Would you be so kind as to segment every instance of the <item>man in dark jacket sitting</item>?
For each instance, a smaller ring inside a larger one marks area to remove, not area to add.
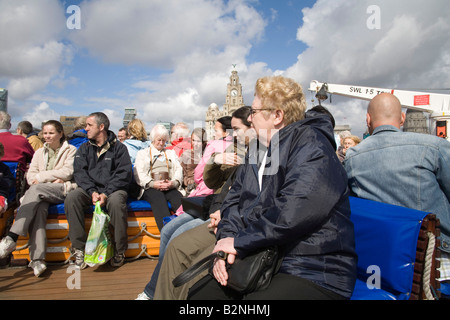
[[[87,234],[84,225],[84,217],[86,209],[99,201],[101,206],[105,208],[111,219],[110,223],[114,229],[115,254],[111,261],[111,266],[118,267],[123,264],[127,247],[127,191],[132,178],[132,167],[127,148],[117,140],[115,134],[109,130],[109,118],[100,111],[89,115],[86,121],[86,129],[89,142],[82,144],[75,155],[74,166],[74,178],[78,187],[67,195],[65,202],[65,209],[69,224],[69,237],[72,243],[72,248],[75,259],[75,264],[81,268],[85,268],[84,259],[84,250],[87,238]]]
[[[249,119],[256,131],[260,144],[266,147],[258,150],[250,147],[246,163],[238,169],[235,180],[221,208],[223,217],[218,226],[217,243],[213,252],[222,251],[228,253],[227,263],[233,264],[236,257],[243,258],[261,249],[277,245],[281,250],[283,259],[279,270],[266,290],[254,292],[245,296],[227,287],[228,273],[224,261],[217,258],[213,270],[214,277],[206,276],[190,289],[189,299],[254,299],[259,300],[282,299],[350,299],[356,279],[356,261],[353,225],[350,218],[349,192],[346,173],[335,154],[336,146],[331,121],[327,115],[318,115],[305,118],[306,102],[301,86],[294,81],[283,77],[268,77],[257,80],[254,103]]]
[[[11,189],[14,187],[15,179],[9,167],[1,161],[4,154],[4,146],[0,141],[0,215],[7,210],[8,205],[8,201],[11,195]]]

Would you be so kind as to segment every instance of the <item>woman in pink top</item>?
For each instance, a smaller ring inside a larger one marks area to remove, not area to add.
[[[230,115],[217,120],[215,126],[215,140],[209,141],[205,149],[203,156],[200,162],[195,169],[194,175],[196,183],[198,183],[196,189],[188,197],[199,196],[205,196],[213,194],[214,190],[208,188],[203,181],[203,169],[213,153],[221,153],[225,151],[227,147],[233,143],[233,138]],[[155,290],[160,268],[162,263],[164,254],[167,246],[171,239],[185,231],[204,223],[202,219],[197,219],[183,211],[182,206],[180,206],[176,213],[177,217],[165,225],[162,229],[160,239],[159,262],[153,272],[151,280],[146,286],[143,293],[139,294],[140,298],[152,297]]]
[[[189,195],[189,197],[196,196],[205,196],[213,194],[215,191],[207,187],[203,179],[203,173],[205,166],[213,154],[218,153],[223,153],[233,142],[232,130],[231,125],[231,117],[223,117],[217,120],[215,126],[215,139],[208,142],[201,159],[194,171],[194,180],[197,186]],[[181,205],[176,212],[177,217],[184,212]],[[186,223],[179,220],[178,224],[180,225]],[[163,237],[161,233],[161,241]],[[190,220],[192,219],[186,218]]]

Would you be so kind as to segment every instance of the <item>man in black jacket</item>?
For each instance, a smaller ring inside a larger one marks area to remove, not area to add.
[[[104,206],[111,219],[110,223],[114,229],[115,254],[111,261],[111,266],[118,267],[123,264],[127,247],[127,191],[132,178],[132,164],[126,147],[116,139],[115,134],[109,130],[109,118],[103,113],[97,112],[89,115],[86,121],[86,130],[89,141],[80,146],[75,156],[74,165],[74,179],[79,187],[67,195],[65,202],[65,208],[69,226],[69,237],[72,243],[72,248],[75,259],[75,264],[81,268],[85,268],[84,259],[84,249],[87,239],[87,235],[84,225],[84,218],[86,209],[95,205],[98,200],[103,208]]]
[[[4,154],[4,146],[0,141],[0,215],[7,209],[8,201],[11,194],[11,189],[14,187],[15,179],[9,167],[1,161]]]
[[[217,243],[213,252],[222,251],[228,253],[227,263],[233,264],[236,257],[243,258],[261,249],[278,245],[283,255],[281,267],[266,290],[254,292],[243,297],[240,293],[227,288],[228,273],[224,260],[216,260],[213,270],[214,277],[205,277],[192,287],[189,294],[189,299],[211,299],[240,298],[261,300],[274,299],[347,299],[351,297],[356,278],[356,266],[357,258],[355,253],[353,224],[350,220],[349,192],[346,173],[335,154],[336,147],[331,121],[327,115],[318,115],[305,118],[306,103],[302,89],[295,81],[282,77],[266,77],[257,81],[250,119],[257,134],[260,144],[267,147],[259,149],[250,148],[245,164],[238,169],[235,181],[221,207],[223,217],[218,226]]]

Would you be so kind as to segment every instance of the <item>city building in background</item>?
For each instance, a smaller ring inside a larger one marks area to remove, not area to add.
[[[0,89],[0,111],[8,112],[7,108],[8,102],[8,90],[1,88]]]
[[[216,103],[212,103],[209,107],[206,113],[206,119],[205,119],[207,139],[210,140],[214,138],[214,126],[217,119],[224,116],[231,116],[232,113],[244,105],[242,86],[239,80],[239,76],[237,71],[233,70],[231,74],[229,83],[227,85],[227,89],[225,103],[222,111]]]

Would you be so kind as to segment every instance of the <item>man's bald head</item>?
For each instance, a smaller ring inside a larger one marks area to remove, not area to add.
[[[402,107],[400,102],[398,98],[391,94],[387,93],[382,93],[373,98],[370,102],[368,107],[367,114],[367,126],[371,135],[377,126],[386,125],[391,125],[400,128],[403,124],[405,120],[405,115],[402,111]]]

